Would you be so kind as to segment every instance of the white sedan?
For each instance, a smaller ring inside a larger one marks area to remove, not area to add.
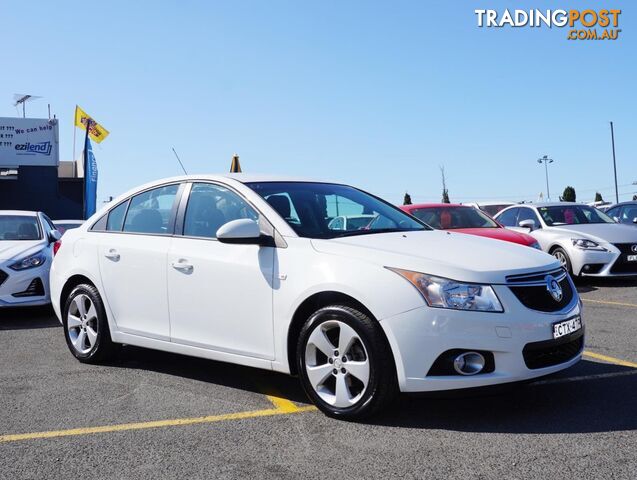
[[[55,242],[61,237],[48,217],[41,212],[6,210],[0,212],[0,307],[13,306],[29,306],[44,305],[50,303],[49,292],[49,273]]]
[[[574,276],[596,276],[600,277],[623,276],[637,276],[637,230],[631,226],[618,224],[606,214],[591,206],[569,202],[521,204],[502,210],[495,218],[500,223],[508,228],[530,234],[537,240],[543,250],[555,256],[566,270]]]
[[[89,219],[84,225],[65,234],[51,270],[52,305],[63,326],[69,350],[80,362],[99,362],[115,352],[115,344],[135,345],[299,375],[308,397],[326,414],[341,418],[359,418],[385,408],[398,391],[415,392],[469,388],[520,381],[553,373],[575,364],[581,357],[584,335],[579,298],[572,282],[555,258],[534,249],[484,238],[434,230],[386,202],[350,186],[285,178],[228,174],[178,177],[151,183],[124,194]],[[382,216],[384,220],[365,229],[333,230],[328,227],[338,205],[348,205],[348,213]]]

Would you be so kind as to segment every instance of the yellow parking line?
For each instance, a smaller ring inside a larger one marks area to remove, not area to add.
[[[199,417],[174,419],[110,425],[91,427],[17,434],[0,435],[0,443],[36,439],[83,435],[102,433],[165,427],[190,425],[252,418],[305,412],[315,410],[315,406],[305,406],[299,407],[290,401],[285,399],[273,396],[268,396],[269,400],[274,404],[275,408],[233,413]]]
[[[628,307],[637,308],[637,304],[627,303],[622,302],[606,301],[597,300],[582,298],[583,301],[586,302],[601,304],[609,305],[622,306]]]
[[[583,355],[599,360],[610,363],[626,367],[637,368],[637,363],[635,363],[604,355],[588,351],[583,351]]]

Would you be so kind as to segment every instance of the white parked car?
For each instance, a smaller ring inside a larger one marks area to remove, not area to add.
[[[273,177],[228,174],[224,176],[188,176],[157,181],[126,193],[90,218],[84,225],[65,234],[51,270],[52,303],[64,329],[69,350],[81,362],[98,362],[114,352],[114,344],[136,345],[299,375],[307,395],[326,414],[342,418],[368,416],[388,404],[397,391],[414,392],[469,388],[525,380],[563,370],[580,360],[584,338],[579,298],[570,279],[557,260],[541,251],[505,242],[432,229],[386,202],[350,186]],[[346,231],[329,229],[329,220],[335,216],[334,199],[352,209],[384,217],[381,228]]]
[[[11,306],[29,306],[44,305],[50,303],[49,290],[49,271],[56,241],[61,237],[48,217],[41,212],[9,210],[0,211],[0,307]]]
[[[342,215],[334,217],[328,224],[328,228],[331,230],[352,231],[366,228],[372,221],[376,219],[376,215],[364,214],[359,215]]]
[[[618,224],[606,214],[595,208],[582,204],[565,202],[517,205],[503,210],[494,219],[507,227],[530,234],[539,242],[542,249],[556,257],[565,269],[575,276],[626,276],[637,275],[637,229],[627,225]]]
[[[72,229],[77,228],[83,224],[85,220],[65,219],[61,220],[53,220],[54,225],[61,235],[62,235],[68,230]]]
[[[483,211],[489,215],[489,216],[493,217],[499,212],[505,208],[516,204],[512,202],[494,201],[490,201],[488,202],[483,202],[463,203],[463,205],[471,206],[479,209]]]

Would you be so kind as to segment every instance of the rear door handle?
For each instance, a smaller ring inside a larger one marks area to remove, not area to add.
[[[176,262],[172,262],[171,265],[174,269],[181,271],[185,273],[189,273],[193,271],[194,268],[192,264],[188,263],[186,259],[180,259],[180,260]]]
[[[109,249],[104,255],[105,257],[114,261],[119,261],[120,257],[120,254],[114,249]]]

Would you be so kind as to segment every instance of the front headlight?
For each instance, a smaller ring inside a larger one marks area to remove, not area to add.
[[[572,238],[571,240],[574,247],[585,250],[605,251],[607,250],[598,244],[598,243],[588,239],[580,238]]]
[[[401,269],[386,267],[397,273],[410,282],[421,294],[430,307],[444,308],[460,310],[495,312],[503,312],[503,308],[491,286],[485,285],[460,283],[449,279]]]
[[[534,248],[540,250],[541,250],[541,246],[540,246],[539,242],[536,241],[528,246],[532,247],[530,248]]]
[[[13,270],[19,271],[40,266],[46,262],[46,257],[43,251],[39,251],[16,262],[9,266]]]

